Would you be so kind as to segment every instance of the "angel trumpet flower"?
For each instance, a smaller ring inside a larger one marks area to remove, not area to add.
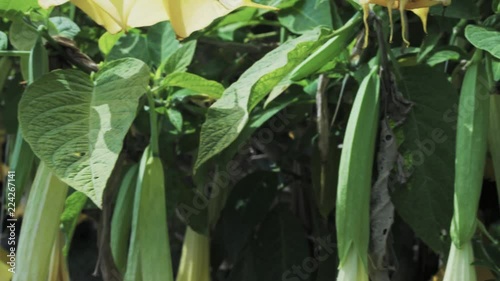
[[[391,28],[390,40],[392,43],[393,33],[393,28],[392,9],[398,9],[401,15],[402,35],[403,40],[407,46],[410,44],[406,37],[406,32],[407,20],[405,14],[405,10],[409,10],[416,14],[420,18],[422,22],[424,31],[427,32],[427,18],[429,11],[430,7],[435,5],[440,4],[447,6],[451,4],[451,0],[359,0],[363,8],[364,12],[365,34],[365,48],[368,43],[368,36],[369,30],[367,21],[370,9],[369,4],[374,4],[384,6],[388,8],[389,17],[390,21],[390,30]]]
[[[339,267],[339,272],[337,277],[337,281],[368,281],[368,274],[365,266],[362,261],[361,257],[358,254],[354,247],[351,247],[349,251],[346,259],[343,265]]]
[[[444,277],[443,281],[477,281],[474,265],[472,265],[474,258],[472,246],[470,241],[466,243],[460,248],[457,248],[454,243],[452,243]]]
[[[210,264],[209,257],[210,253],[209,244],[210,243],[209,238],[201,234],[196,233],[195,231],[188,226],[185,237],[182,249],[182,253],[176,281],[210,281]]]
[[[252,7],[277,10],[276,8],[255,3],[250,0],[149,0],[145,1],[133,0],[38,0],[41,7],[46,8],[53,6],[60,5],[70,1],[82,10],[94,20],[98,24],[104,26],[107,31],[113,34],[131,27],[136,27],[149,26],[162,21],[170,20],[173,27],[178,37],[183,38],[187,37],[193,32],[205,28],[216,19],[225,15],[241,7]]]

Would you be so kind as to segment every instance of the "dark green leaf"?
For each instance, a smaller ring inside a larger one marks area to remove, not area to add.
[[[400,82],[400,89],[407,99],[415,103],[414,107],[400,130],[395,133],[401,141],[400,150],[405,160],[406,168],[411,172],[411,176],[407,184],[397,187],[391,195],[397,211],[423,241],[437,252],[446,253],[449,246],[449,240],[441,240],[442,230],[449,230],[453,209],[453,192],[456,128],[458,101],[458,95],[451,85],[442,71],[425,66],[402,68],[403,78]],[[439,93],[430,96],[429,93]]]

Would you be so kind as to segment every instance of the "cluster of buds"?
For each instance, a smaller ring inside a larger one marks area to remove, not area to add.
[[[379,5],[387,7],[390,21],[390,42],[392,42],[394,27],[393,29],[392,9],[398,9],[401,15],[402,35],[403,40],[407,46],[410,44],[407,38],[406,33],[407,21],[405,11],[409,10],[416,14],[422,21],[424,31],[427,32],[427,18],[430,7],[439,4],[446,6],[451,5],[451,0],[360,0],[360,4],[362,5],[364,13],[365,33],[365,48],[368,43],[368,36],[369,32],[368,21],[367,21],[370,10],[370,4]]]

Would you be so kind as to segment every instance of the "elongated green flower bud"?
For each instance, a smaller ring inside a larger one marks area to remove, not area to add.
[[[339,170],[339,175],[337,195],[336,222],[340,272],[337,281],[368,280],[367,271],[367,257],[369,238],[369,216],[370,194],[375,143],[377,133],[379,110],[379,80],[375,67],[370,74],[363,81],[356,96],[348,122],[343,144]]]
[[[485,163],[488,133],[489,109],[489,103],[488,82],[485,77],[485,67],[480,62],[482,56],[481,51],[477,51],[473,59],[473,63],[469,66],[463,81],[459,105],[459,114],[457,126],[457,137],[455,171],[454,214],[451,226],[451,233],[452,243],[444,280],[452,281],[476,281],[475,269],[471,264],[474,260],[471,240],[476,229],[477,213],[482,186]]]

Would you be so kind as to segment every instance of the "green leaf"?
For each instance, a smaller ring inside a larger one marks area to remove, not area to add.
[[[500,60],[498,59],[496,60],[492,60],[492,70],[494,78],[494,81],[499,81],[500,79]]]
[[[70,249],[71,242],[80,214],[86,203],[88,198],[84,193],[80,192],[74,192],[66,199],[65,204],[64,210],[61,216],[62,231],[65,236],[65,244],[63,250],[64,255],[67,256]]]
[[[292,7],[279,12],[279,19],[280,23],[292,32],[300,34],[319,26],[323,26],[329,28],[333,28],[329,0],[321,0],[317,1],[311,0],[301,0]]]
[[[0,50],[6,50],[8,47],[8,38],[6,34],[4,32],[0,31]]]
[[[463,54],[463,52],[461,49],[454,46],[445,46],[437,49],[430,54],[426,61],[427,65],[434,66],[441,63],[448,61],[457,61],[461,59]]]
[[[103,191],[122,147],[123,139],[134,119],[139,97],[145,93],[149,78],[149,70],[144,63],[135,59],[123,59],[106,64],[92,79],[85,73],[75,70],[63,70],[51,72],[38,80],[28,87],[20,102],[19,111],[19,118],[24,137],[38,157],[44,161],[52,169],[57,176],[74,188],[86,194],[96,205],[101,206]]]
[[[399,87],[405,97],[415,104],[406,121],[395,133],[402,142],[399,149],[405,160],[406,168],[412,173],[407,184],[397,187],[391,195],[394,204],[398,213],[412,228],[419,237],[436,252],[447,253],[450,243],[441,238],[442,230],[449,230],[453,209],[453,194],[454,172],[456,128],[458,101],[458,95],[442,71],[423,65],[401,69],[403,77]],[[440,93],[437,95],[429,95],[429,93]]]
[[[310,257],[307,238],[299,220],[283,205],[279,205],[270,213],[262,224],[255,240],[252,246],[255,256],[255,269],[257,276],[257,280],[290,280],[290,277],[297,275],[293,271],[293,267],[302,266],[304,259]]]
[[[173,108],[168,108],[167,111],[167,113],[169,120],[176,129],[177,131],[182,132],[183,124],[183,118],[181,112]]]
[[[10,42],[15,49],[22,50],[30,50],[34,46],[36,41],[38,37],[38,33],[32,28],[28,24],[21,20],[15,21],[11,24],[9,31],[9,38]]]
[[[0,0],[0,11],[14,11],[25,12],[29,10],[31,8],[35,8],[39,7],[38,4],[37,0]]]
[[[121,32],[114,34],[112,34],[108,32],[105,33],[99,38],[98,43],[99,48],[102,53],[106,56],[108,55],[118,40],[123,36],[124,32],[122,30]]]
[[[168,58],[165,64],[164,71],[168,74],[178,72],[182,72],[186,71],[192,60],[196,49],[196,41],[190,41],[178,49],[170,56]]]
[[[472,25],[468,25],[465,30],[465,35],[468,41],[472,44],[477,48],[484,50],[488,52],[495,57],[500,59],[500,32],[487,29],[483,27]]]
[[[440,16],[444,14],[445,17],[461,19],[477,19],[480,15],[478,6],[475,1],[465,0],[453,0],[451,4],[445,8],[441,5],[436,5],[430,8],[430,13],[433,15]]]
[[[80,31],[80,29],[76,23],[75,23],[70,19],[66,17],[51,17],[50,20],[55,26],[58,32],[58,35],[68,38],[73,39]]]
[[[235,261],[237,257],[251,238],[255,227],[264,220],[276,196],[278,184],[278,174],[271,172],[258,171],[245,177],[235,184],[228,198],[220,218],[215,233],[216,239],[224,248],[229,261]]]
[[[224,87],[219,83],[215,81],[209,80],[195,74],[184,72],[179,72],[168,75],[163,81],[162,84],[164,86],[170,86],[179,87],[191,90],[200,94],[205,95],[213,99],[219,99],[224,91]]]
[[[269,53],[243,73],[239,79],[228,88],[224,92],[223,96],[208,109],[206,122],[202,126],[200,141],[200,146],[196,163],[194,168],[195,172],[204,163],[227,148],[238,136],[241,133],[249,119],[249,112],[290,73],[292,69],[296,66],[315,49],[324,42],[324,32],[320,29],[316,29],[283,44]]]
[[[150,60],[147,43],[146,37],[142,35],[137,33],[130,32],[119,38],[114,45],[106,58],[109,61],[115,60],[123,58],[135,58],[140,60],[148,64]]]
[[[176,35],[171,26],[170,22],[160,22],[150,27],[147,34],[148,50],[149,48],[150,57],[153,63],[158,66],[162,63],[169,57],[180,47],[180,42],[176,39]]]

